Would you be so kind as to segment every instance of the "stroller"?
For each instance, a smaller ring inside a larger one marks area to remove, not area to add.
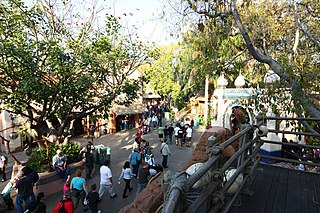
[[[1,195],[4,201],[7,206],[7,210],[12,210],[14,207],[13,200],[10,195],[10,194],[13,189],[14,183],[17,181],[15,180],[10,180],[1,193]]]
[[[143,125],[142,129],[142,133],[144,134],[148,134],[146,133],[150,132],[150,129],[148,125]]]

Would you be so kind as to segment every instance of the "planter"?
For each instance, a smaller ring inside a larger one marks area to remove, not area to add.
[[[39,173],[39,179],[37,185],[33,190],[36,196],[39,192],[44,192],[46,196],[48,196],[54,194],[63,190],[63,185],[65,184],[65,180],[63,180],[54,170],[53,172],[49,172]],[[82,161],[80,161],[75,163],[69,164],[71,170],[70,174],[71,178],[75,176],[75,172],[79,169],[83,170],[82,171],[82,176],[86,178],[86,170],[84,169]]]

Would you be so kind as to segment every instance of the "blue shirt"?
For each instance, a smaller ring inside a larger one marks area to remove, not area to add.
[[[86,180],[84,178],[80,177],[74,177],[71,181],[72,187],[75,188],[79,190],[84,190],[83,185],[84,182],[85,184]]]
[[[131,165],[137,165],[138,164],[137,161],[140,160],[141,160],[141,158],[140,153],[136,152],[133,152],[130,157],[130,161]]]

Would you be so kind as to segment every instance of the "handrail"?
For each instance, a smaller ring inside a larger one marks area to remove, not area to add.
[[[278,116],[273,117],[269,116],[264,116],[258,115],[255,117],[259,120],[290,120],[305,121],[319,121],[320,119],[320,118],[312,118],[296,117],[276,117]]]
[[[212,201],[214,210],[220,212],[228,212],[231,208],[233,203],[248,179],[259,163],[261,158],[266,158],[285,161],[285,162],[300,163],[308,165],[320,165],[311,162],[307,162],[277,157],[263,155],[259,154],[261,146],[265,143],[269,143],[290,146],[310,148],[320,148],[320,146],[309,145],[305,144],[295,144],[284,142],[270,141],[256,137],[251,139],[255,129],[260,127],[266,120],[296,120],[300,121],[304,120],[309,121],[319,121],[320,119],[314,118],[298,118],[276,117],[271,117],[257,116],[258,125],[244,125],[241,132],[220,144],[217,144],[210,148],[211,156],[195,173],[188,178],[183,172],[178,176],[185,178],[180,185],[174,185],[171,189],[168,197],[166,197],[162,212],[168,213],[195,212],[202,207],[204,202],[208,200],[210,196],[213,196]],[[211,169],[212,183],[208,185],[195,201],[186,210],[184,201],[188,192],[198,180],[199,180]],[[221,159],[223,151],[239,139],[240,141],[238,150],[219,168],[212,167]],[[228,190],[237,179],[241,173],[243,176],[243,180],[239,185],[238,189],[229,201],[225,205],[225,196]],[[225,172],[236,160],[238,161],[236,170],[228,181],[225,182],[224,178]],[[295,132],[275,130],[269,130],[269,132],[313,136],[314,134],[306,132]],[[213,144],[214,140],[215,139],[211,139]]]

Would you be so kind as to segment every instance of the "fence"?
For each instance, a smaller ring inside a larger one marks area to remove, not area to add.
[[[190,176],[184,172],[180,173],[172,182],[167,194],[163,205],[162,212],[167,213],[174,213],[187,212],[187,213],[200,212],[227,212],[238,202],[240,192],[250,195],[253,193],[244,188],[245,184],[250,177],[262,158],[268,158],[273,160],[317,166],[320,164],[299,159],[279,157],[274,157],[260,154],[260,148],[265,143],[278,144],[287,147],[296,147],[314,149],[319,149],[320,146],[303,144],[291,144],[278,141],[271,141],[262,139],[266,134],[262,130],[262,125],[268,120],[297,120],[298,122],[311,121],[320,121],[320,119],[304,118],[265,117],[258,116],[256,125],[243,125],[241,132],[220,144],[216,144],[216,138],[211,137],[207,140],[210,147],[210,157],[195,173]],[[200,193],[194,193],[193,185],[204,176],[209,174],[211,178],[210,182],[206,187],[202,187]],[[239,147],[236,153],[228,159],[224,159],[222,152],[229,146],[235,143],[239,143]],[[298,132],[294,132],[281,130],[269,129],[268,132],[287,134],[291,134],[312,136],[320,138],[318,133]],[[226,181],[226,171],[231,168],[235,168],[233,175]],[[238,186],[236,191],[231,194],[227,191],[235,186]]]

